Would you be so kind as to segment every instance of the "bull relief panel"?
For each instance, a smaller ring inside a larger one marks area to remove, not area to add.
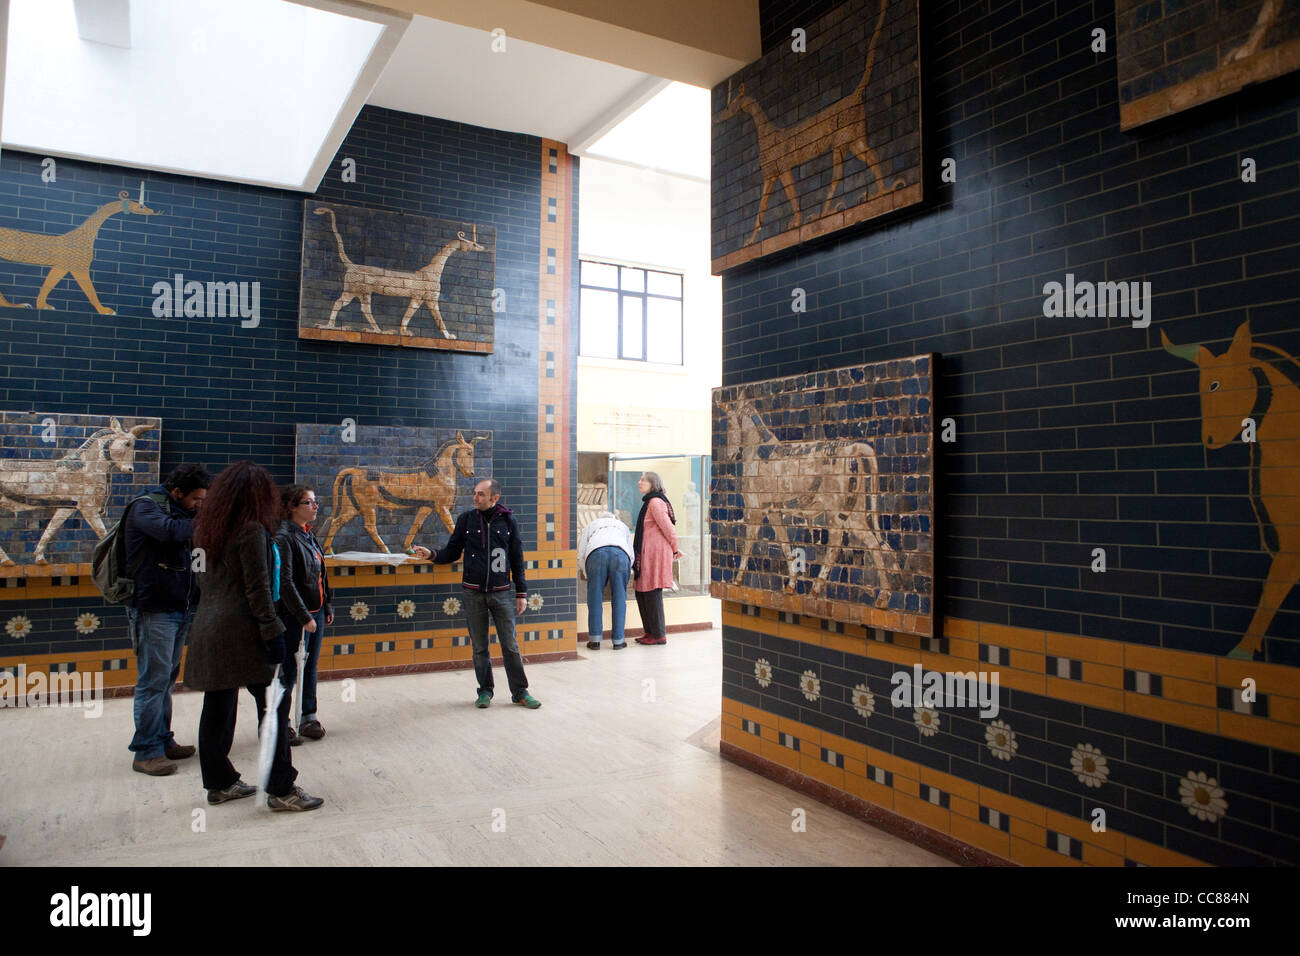
[[[1257,524],[1260,549],[1269,556],[1268,572],[1255,609],[1239,642],[1227,651],[1227,657],[1244,660],[1271,659],[1264,645],[1269,629],[1300,580],[1300,388],[1298,359],[1277,346],[1255,339],[1248,322],[1237,326],[1229,347],[1217,356],[1202,344],[1172,342],[1162,330],[1161,342],[1168,353],[1193,364],[1198,370],[1202,443],[1206,451],[1206,467],[1219,468],[1229,457],[1225,449],[1241,440],[1250,451],[1249,474],[1240,476],[1240,489],[1249,491],[1251,509]]]
[[[932,357],[927,355],[716,389],[713,394],[713,473],[709,515],[712,535],[710,594],[717,598],[841,622],[928,636],[933,634],[934,567]]]
[[[403,553],[417,543],[432,547],[443,543],[454,528],[456,514],[473,506],[473,485],[492,476],[492,432],[470,429],[356,425],[346,420],[342,425],[298,425],[296,430],[295,481],[312,485],[321,506],[315,531],[326,553],[364,552]]]
[[[1175,4],[1135,0],[1117,0],[1115,10],[1117,61],[1121,129],[1127,130],[1300,69],[1300,4],[1286,0],[1192,0]]]
[[[74,564],[90,562],[94,545],[107,534],[107,529],[119,519],[128,501],[159,483],[160,419],[150,418],[0,411],[0,566],[19,564]]]
[[[408,347],[481,352],[493,351],[494,306],[500,308],[503,294],[495,289],[495,227],[440,220],[422,216],[306,200],[304,212],[298,337]]]
[[[751,260],[923,201],[918,0],[848,0],[712,90],[712,269],[716,274]]]

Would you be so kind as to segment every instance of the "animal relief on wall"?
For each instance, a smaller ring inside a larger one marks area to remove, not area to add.
[[[424,527],[428,517],[435,516],[448,534],[454,529],[456,513],[471,505],[474,484],[492,475],[491,432],[440,428],[421,428],[397,426],[355,426],[346,432],[337,425],[298,425],[296,434],[295,481],[312,485],[321,504],[317,530],[326,552],[341,553],[350,551],[390,553],[407,551],[421,534],[425,536],[441,533],[436,526]]]
[[[807,27],[804,44],[794,41],[780,46],[713,89],[712,245],[713,271],[719,273],[736,265],[916,203],[922,200],[919,53],[917,0],[849,0]]]
[[[929,636],[933,633],[933,474],[931,356],[917,357],[722,388],[714,390],[713,477],[709,514],[712,538],[710,592],[714,597],[837,621]]]
[[[116,215],[153,216],[161,213],[145,205],[145,183],[141,182],[138,200],[131,199],[126,189],[119,191],[117,200],[103,205],[73,229],[61,234],[48,234],[0,227],[0,259],[48,269],[36,295],[35,305],[38,310],[54,309],[47,299],[65,275],[72,278],[95,310],[101,315],[114,315],[114,310],[102,304],[92,280],[91,268],[95,255],[95,243],[101,228],[107,220]],[[0,307],[29,308],[31,303],[11,302],[0,293]]]
[[[402,346],[482,352],[492,352],[495,267],[495,228],[310,200],[306,201],[304,211],[299,337]]]
[[[1300,3],[1295,0],[1189,0],[1175,4],[1135,0],[1116,0],[1115,18],[1121,129],[1126,130],[1236,92],[1244,88],[1300,69]]]
[[[158,485],[160,419],[11,412],[0,412],[0,566],[18,563],[89,563],[94,544],[106,535],[108,526],[119,518],[127,502],[151,486]]]
[[[1275,617],[1300,579],[1300,362],[1282,349],[1254,340],[1247,322],[1238,327],[1226,352],[1215,356],[1204,345],[1173,344],[1162,331],[1162,344],[1168,353],[1193,363],[1198,367],[1202,439],[1209,467],[1214,467],[1213,453],[1236,441],[1244,441],[1250,452],[1249,474],[1242,476],[1242,493],[1248,493],[1259,531],[1259,547],[1272,557],[1258,605],[1239,643],[1226,653],[1229,657],[1250,660],[1264,654],[1264,639]]]

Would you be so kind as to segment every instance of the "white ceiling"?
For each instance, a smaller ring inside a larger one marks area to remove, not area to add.
[[[22,150],[248,183],[314,191],[407,23],[408,16],[331,0],[184,0],[15,0],[9,5],[4,70],[3,143]]]
[[[417,15],[385,13],[376,7],[333,0],[12,0],[4,93],[3,140],[6,145],[30,151],[257,184],[313,191],[363,103],[479,126],[555,139],[578,155],[591,154],[664,171],[708,176],[708,91],[669,82],[646,73],[519,39]],[[344,23],[370,33],[346,37]]]
[[[494,52],[492,33],[416,15],[366,102],[378,106],[485,127],[553,139],[574,146],[603,132],[667,83],[643,73],[517,39],[505,34],[503,52]]]

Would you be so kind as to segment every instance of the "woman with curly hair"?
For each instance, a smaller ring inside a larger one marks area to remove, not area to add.
[[[280,564],[278,584],[287,583],[279,551],[272,536],[280,522],[280,497],[268,472],[250,461],[232,463],[212,483],[196,526],[193,542],[204,551],[207,571],[199,576],[201,599],[191,632],[184,682],[205,693],[198,737],[203,782],[210,805],[253,795],[257,789],[243,782],[228,758],[234,735],[239,687],[247,686],[256,693],[264,693],[278,663],[286,670],[286,686],[292,687],[294,662],[286,647],[284,628],[276,612],[271,576]],[[278,710],[279,732],[267,790],[269,807],[275,810],[303,811],[316,809],[325,802],[294,785],[297,773],[291,762],[288,734],[290,695],[286,692]]]

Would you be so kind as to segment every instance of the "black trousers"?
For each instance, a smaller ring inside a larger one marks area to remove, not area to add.
[[[203,786],[211,791],[229,788],[241,776],[228,758],[234,738],[239,688],[232,689],[205,692],[198,737],[198,747]],[[298,773],[292,765],[288,734],[291,696],[286,692],[277,709],[278,732],[267,792],[272,795],[283,796],[291,792]],[[264,696],[267,684],[247,688],[252,692]]]
[[[295,655],[301,642],[301,628],[296,626],[293,621],[281,617],[281,621],[285,625],[286,657],[280,668],[280,681],[285,690],[285,700],[289,699],[297,679],[297,661]],[[250,685],[246,688],[255,701],[259,732],[264,718],[267,684]],[[290,635],[298,635],[297,640],[291,640]],[[292,718],[292,709],[287,712]]]
[[[636,599],[645,637],[666,637],[666,625],[662,589],[655,589],[648,591],[635,591]]]

